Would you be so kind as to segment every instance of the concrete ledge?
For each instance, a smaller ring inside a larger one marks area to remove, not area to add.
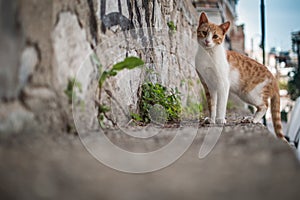
[[[0,139],[0,157],[2,161],[0,165],[0,177],[1,181],[0,192],[1,199],[115,199],[152,199],[252,199],[295,199],[299,198],[300,172],[299,163],[290,147],[283,142],[273,137],[263,126],[251,124],[245,124],[225,127],[217,144],[211,153],[204,159],[198,159],[198,153],[205,136],[205,128],[200,128],[192,145],[186,153],[172,165],[156,172],[137,175],[123,173],[110,169],[94,159],[83,147],[78,137],[64,134],[58,135],[42,134],[20,134],[13,138]],[[106,133],[113,141],[121,143],[122,148],[134,149],[134,146],[138,146],[138,140],[121,135],[119,131]],[[156,140],[149,140],[148,148],[154,148],[169,140],[171,136],[163,133]]]

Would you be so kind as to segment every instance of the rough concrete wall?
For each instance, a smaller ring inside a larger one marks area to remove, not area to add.
[[[107,67],[129,55],[138,55],[147,63],[146,67],[158,72],[153,76],[155,80],[167,86],[179,87],[181,83],[189,82],[191,86],[181,84],[181,92],[191,93],[196,99],[199,89],[194,70],[187,66],[186,62],[194,58],[190,39],[194,37],[193,26],[197,23],[196,14],[188,1],[162,0],[154,0],[150,1],[142,0],[83,0],[71,1],[45,0],[41,1],[31,0],[14,0],[8,1],[0,0],[1,18],[0,40],[1,64],[0,72],[1,88],[0,92],[1,104],[0,114],[1,120],[0,131],[7,131],[5,127],[11,127],[8,132],[17,132],[23,128],[16,129],[8,125],[18,121],[23,125],[30,124],[26,121],[31,119],[52,128],[63,130],[70,129],[69,123],[72,119],[71,111],[67,96],[64,94],[69,78],[74,77],[83,63],[87,74],[95,74],[96,69],[90,61],[86,61],[87,56],[92,52],[96,52],[103,65]],[[130,106],[135,108],[138,97],[137,89],[147,77],[143,70],[138,69],[130,72],[122,72],[116,77],[110,80],[111,86],[105,90],[110,90],[113,94],[125,107],[128,113]],[[142,49],[137,50],[133,44],[129,49],[126,45],[115,47],[114,39],[118,34],[123,35],[120,40],[135,37]],[[177,33],[169,33],[167,23],[172,20],[177,26]],[[122,32],[133,28],[141,28],[128,38]],[[151,41],[151,35],[156,32],[163,35],[155,41]],[[109,50],[114,50],[115,58],[108,53],[103,52],[103,47]],[[83,87],[88,88],[91,83],[83,79]],[[14,114],[21,111],[23,118],[15,118],[20,114]],[[159,45],[160,50],[153,49]],[[126,82],[119,80],[131,80]],[[144,37],[148,41],[143,41]],[[103,54],[108,56],[103,58]]]
[[[22,28],[18,20],[18,1],[7,1],[1,0],[0,3],[0,76],[0,97],[1,101],[0,106],[0,132],[10,133],[11,132],[17,132],[21,131],[24,125],[33,118],[33,113],[27,110],[18,99],[20,98],[21,92],[27,83],[31,72],[36,64],[38,55],[32,46],[30,46],[26,49],[23,50],[25,43],[25,39]]]
[[[131,71],[126,71],[119,73],[117,77],[111,78],[109,84],[104,90],[110,91],[108,95],[101,95],[104,103],[114,110],[107,116],[114,122],[121,123],[127,123],[130,118],[129,112],[136,112],[140,85],[147,81],[158,82],[168,87],[173,88],[177,87],[182,94],[182,101],[185,105],[188,98],[195,102],[200,101],[200,85],[193,65],[196,46],[194,27],[197,22],[197,16],[191,4],[187,1],[159,1],[155,0],[151,1],[116,1],[107,2],[101,0],[100,7],[101,30],[106,34],[101,34],[99,38],[101,42],[97,52],[100,60],[104,67],[108,67],[121,60],[127,55],[140,56],[146,63],[143,69],[139,69]],[[167,24],[171,21],[178,27],[176,32],[170,31]],[[103,53],[103,49],[109,49],[108,54]],[[123,109],[119,108],[121,104]]]

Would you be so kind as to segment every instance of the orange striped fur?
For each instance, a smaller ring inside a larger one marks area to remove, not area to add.
[[[239,85],[241,94],[237,95],[241,97],[241,99],[245,99],[244,96],[251,91],[260,83],[268,79],[269,83],[264,86],[261,91],[259,96],[256,97],[263,99],[263,104],[257,105],[253,104],[253,102],[245,102],[251,104],[257,108],[257,111],[267,108],[269,103],[268,100],[271,99],[271,111],[274,128],[276,135],[280,138],[284,137],[282,129],[281,121],[280,108],[280,100],[279,89],[278,84],[276,79],[267,68],[267,67],[248,57],[239,53],[232,51],[227,51],[227,59],[231,67],[231,70],[238,70],[240,75],[240,85]]]

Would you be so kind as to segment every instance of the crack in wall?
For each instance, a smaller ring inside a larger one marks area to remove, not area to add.
[[[90,27],[89,25],[91,35],[92,37],[95,41],[96,45],[98,44],[98,27],[95,13],[94,4],[93,0],[87,0],[87,2],[89,6],[90,15],[89,19]]]

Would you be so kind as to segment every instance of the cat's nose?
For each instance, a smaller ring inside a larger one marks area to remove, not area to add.
[[[210,42],[210,41],[206,39],[205,42],[207,44],[211,43]]]

